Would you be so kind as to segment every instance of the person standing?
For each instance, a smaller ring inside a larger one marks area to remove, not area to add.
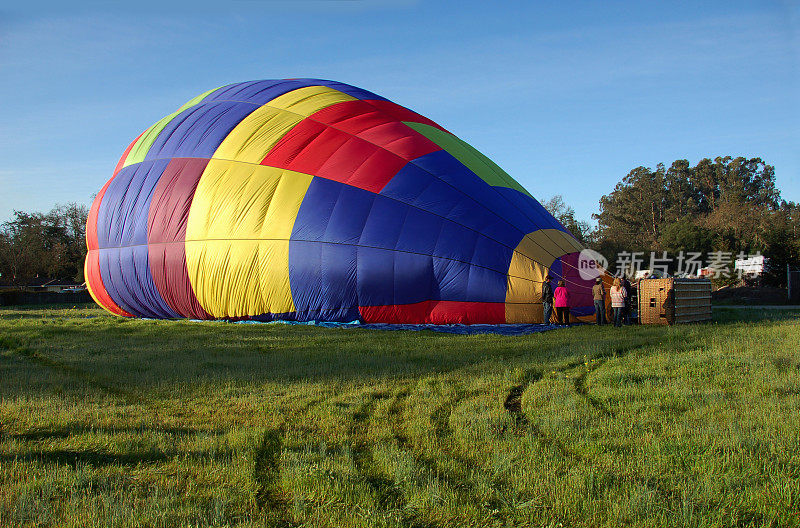
[[[605,316],[605,292],[603,283],[601,278],[597,277],[596,282],[592,289],[594,303],[594,307],[596,315],[596,325],[603,325],[606,323]]]
[[[543,322],[543,324],[550,324],[551,318],[552,318],[554,294],[552,286],[550,282],[552,278],[548,275],[547,275],[543,284],[542,289]]]
[[[569,325],[569,304],[570,296],[565,284],[565,280],[559,280],[558,285],[554,292],[554,304],[556,311],[556,317],[559,324]]]
[[[609,293],[611,298],[613,311],[614,311],[614,327],[622,327],[626,298],[626,292],[619,277],[616,277],[614,281]]]
[[[628,276],[623,275],[621,283],[625,291],[625,303],[623,315],[623,321],[625,325],[631,325],[631,311],[632,291],[633,289],[631,284],[627,277]]]

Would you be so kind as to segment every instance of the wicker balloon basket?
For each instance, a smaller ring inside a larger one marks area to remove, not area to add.
[[[644,324],[669,325],[694,322],[708,321],[712,319],[711,296],[711,282],[706,279],[690,279],[666,278],[664,279],[647,279],[640,281],[638,288],[638,305],[639,323]]]

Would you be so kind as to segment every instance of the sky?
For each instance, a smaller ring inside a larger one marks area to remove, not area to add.
[[[365,88],[431,118],[497,162],[541,202],[559,193],[584,221],[599,211],[598,202],[634,167],[728,155],[758,157],[775,166],[777,183],[784,199],[800,202],[800,4],[792,1],[628,2],[528,2],[298,1],[235,0],[212,3],[135,2],[135,6],[119,7],[107,2],[54,3],[31,1],[0,9],[0,220],[10,219],[14,210],[47,212],[57,203],[88,203],[109,178],[123,150],[140,132],[196,95],[225,84],[247,80],[306,77],[332,79]]]

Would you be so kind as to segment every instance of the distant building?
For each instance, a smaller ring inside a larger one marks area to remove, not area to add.
[[[754,277],[758,277],[764,273],[768,259],[767,259],[762,255],[758,255],[743,259],[739,259],[734,261],[734,270],[744,275],[748,275]]]
[[[83,291],[85,288],[85,283],[77,283],[73,280],[67,279],[56,279],[38,278],[38,277],[29,281],[23,288],[25,291],[36,292],[46,292],[59,293],[65,291]]]
[[[699,268],[697,274],[698,277],[709,277],[709,278],[714,276],[715,272],[714,268],[710,267],[706,267],[702,268]]]

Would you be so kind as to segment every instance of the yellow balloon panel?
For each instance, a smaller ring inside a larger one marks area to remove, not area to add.
[[[507,323],[541,323],[543,318],[541,293],[542,284],[550,266],[556,258],[582,249],[575,239],[568,234],[556,229],[541,229],[526,235],[514,250],[508,272],[505,312]]]
[[[525,256],[535,261],[548,266],[557,258],[569,253],[580,252],[583,248],[577,240],[569,234],[557,229],[540,229],[526,235],[518,246],[517,251],[521,253]]]
[[[225,160],[212,159],[203,173],[194,196],[187,223],[186,242],[186,259],[189,278],[198,301],[209,314],[216,317],[235,317],[268,313],[287,313],[295,310],[289,280],[289,240],[300,205],[312,179],[309,175],[271,167]]]

